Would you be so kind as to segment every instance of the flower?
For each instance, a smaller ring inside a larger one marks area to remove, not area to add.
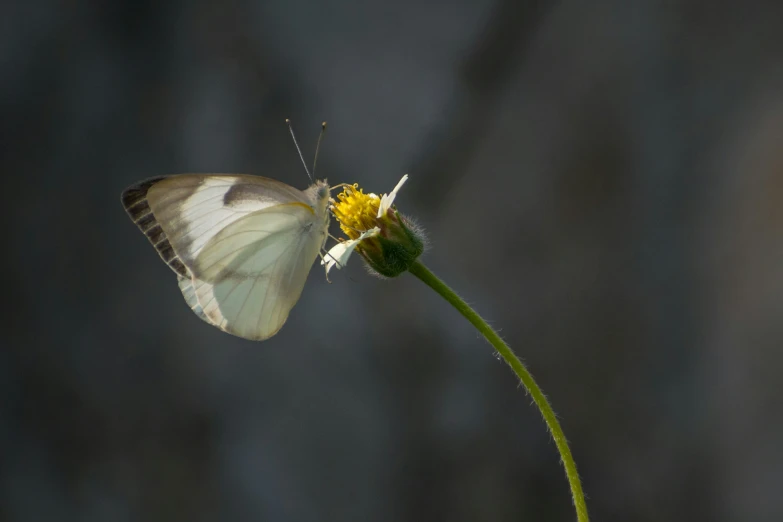
[[[341,268],[347,261],[354,249],[363,257],[371,269],[382,276],[395,277],[408,269],[424,250],[424,240],[420,231],[401,215],[397,211],[393,204],[397,194],[408,178],[406,173],[391,192],[380,197],[372,193],[365,194],[356,184],[344,186],[343,192],[339,194],[330,207],[342,230],[349,239],[341,241],[329,250],[322,261],[322,265],[326,265],[327,273],[333,267]]]

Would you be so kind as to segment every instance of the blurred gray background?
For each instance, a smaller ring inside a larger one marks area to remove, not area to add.
[[[410,275],[386,282],[366,275],[358,256],[328,284],[317,266],[283,331],[263,344],[236,339],[204,324],[185,305],[172,274],[126,216],[118,200],[122,188],[148,176],[179,172],[245,172],[270,176],[304,189],[308,183],[283,121],[292,118],[306,157],[311,159],[321,120],[330,122],[319,163],[319,175],[386,193],[408,172],[397,206],[427,229],[432,245],[424,260],[493,323],[528,365],[563,420],[595,521],[781,521],[783,511],[783,3],[773,2],[501,0],[318,2],[300,0],[196,2],[41,0],[5,4],[0,35],[0,92],[4,213],[2,349],[0,353],[0,516],[1,520],[116,521],[409,521],[565,521],[575,519],[562,466],[542,421],[512,374],[459,315]]]

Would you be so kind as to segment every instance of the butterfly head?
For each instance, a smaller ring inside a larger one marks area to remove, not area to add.
[[[330,195],[330,189],[329,185],[326,180],[316,180],[313,186],[315,190],[316,201],[328,200]]]
[[[326,180],[316,180],[313,185],[311,185],[307,191],[310,200],[316,215],[323,217],[323,221],[328,224],[330,217],[329,209],[330,199],[330,188]]]

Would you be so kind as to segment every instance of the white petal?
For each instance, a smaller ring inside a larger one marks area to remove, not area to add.
[[[321,265],[325,264],[327,273],[335,266],[340,269],[347,261],[356,245],[358,244],[359,240],[350,240],[338,243],[329,250],[321,261]]]
[[[347,262],[355,247],[363,240],[378,234],[380,229],[376,227],[361,234],[359,238],[354,240],[350,240],[338,243],[330,249],[321,261],[321,265],[326,265],[327,274],[336,265],[338,269],[343,267]]]
[[[383,195],[380,202],[379,209],[378,213],[376,217],[379,218],[386,214],[386,213],[391,206],[395,198],[397,193],[401,188],[408,178],[406,173],[391,192],[391,193]]]

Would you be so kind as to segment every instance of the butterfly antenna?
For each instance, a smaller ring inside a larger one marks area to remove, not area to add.
[[[317,141],[316,149],[313,163],[312,172],[313,178],[315,177],[316,165],[319,153],[320,148],[320,144],[325,133],[327,122],[323,121],[322,124],[322,128]]]
[[[287,126],[288,124],[289,131],[296,147],[298,153],[301,161],[311,182],[314,182],[313,177],[310,172],[305,161],[302,153],[295,136],[290,119],[285,119]]]

